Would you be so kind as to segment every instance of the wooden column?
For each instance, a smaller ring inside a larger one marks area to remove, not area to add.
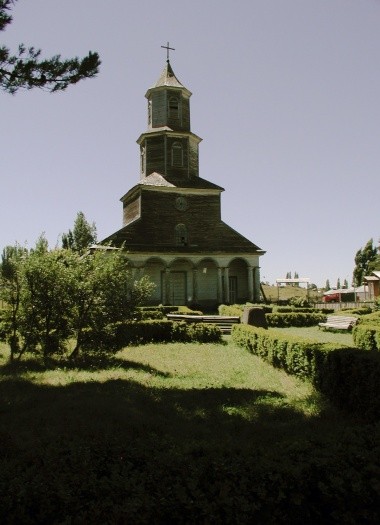
[[[222,268],[220,267],[218,267],[218,279],[217,296],[218,302],[219,304],[223,303],[223,279]]]
[[[193,269],[193,296],[192,300],[195,304],[196,303],[198,302],[198,271],[197,269]]]
[[[254,301],[259,302],[260,300],[260,267],[258,266],[257,265],[254,269],[255,274],[254,277]]]
[[[229,278],[229,269],[230,268],[226,267],[224,269],[224,275],[225,291],[225,295],[224,300],[226,304],[229,304],[230,300]]]
[[[249,265],[247,269],[248,273],[248,299],[250,302],[254,302],[255,298],[254,287],[254,277],[253,273],[254,271],[254,267],[250,266]]]
[[[167,305],[171,304],[170,301],[170,269],[166,267],[164,274],[163,293],[163,301],[165,305]]]

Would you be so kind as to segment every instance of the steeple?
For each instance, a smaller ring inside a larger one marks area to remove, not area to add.
[[[190,177],[199,176],[198,167],[198,145],[201,140],[197,135],[191,133],[190,122],[190,101],[191,93],[176,77],[169,60],[167,60],[164,68],[156,83],[147,91],[145,96],[148,101],[148,130],[140,136],[137,142],[140,146],[141,164],[141,178],[144,178],[155,172],[160,174],[166,178],[179,180]],[[168,45],[165,49],[172,49]]]

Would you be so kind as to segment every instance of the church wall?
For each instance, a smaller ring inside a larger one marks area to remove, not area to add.
[[[157,127],[161,127],[166,125],[166,119],[167,115],[166,106],[166,95],[165,91],[161,90],[153,93],[151,97],[152,103],[152,126],[153,128]]]
[[[188,209],[184,211],[177,210],[175,206],[177,194],[164,192],[142,191],[142,221],[136,227],[140,230],[145,242],[151,242],[158,245],[168,245],[172,246],[176,244],[175,226],[179,224],[184,224],[188,232],[188,245],[196,245],[204,249],[215,242],[215,238],[213,225],[217,226],[220,215],[220,201],[218,195],[186,195],[188,205]],[[208,220],[204,221],[204,210],[207,209]]]
[[[188,163],[189,167],[189,175],[192,176],[199,176],[199,153],[198,142],[194,140],[190,139],[189,142],[189,159]]]
[[[197,302],[201,303],[206,301],[207,302],[212,301],[216,303],[218,299],[218,272],[216,267],[202,267],[198,270],[197,275]]]
[[[169,177],[187,176],[188,172],[188,138],[183,138],[168,136],[166,143],[166,171],[165,175]],[[172,147],[174,143],[180,143],[182,146],[183,156],[183,160],[182,167],[176,166],[172,166]]]
[[[136,199],[131,202],[127,204],[124,204],[123,209],[123,226],[125,226],[136,220],[140,217],[140,213],[141,201],[140,197],[137,197]]]
[[[161,277],[163,266],[159,264],[155,264],[149,263],[144,269],[144,274],[148,276],[155,285],[155,289],[149,299],[149,302],[153,304],[160,304],[162,301],[162,281]]]
[[[165,175],[165,149],[164,145],[165,137],[162,135],[155,137],[150,137],[146,141],[146,175],[149,175],[154,172],[157,172]]]

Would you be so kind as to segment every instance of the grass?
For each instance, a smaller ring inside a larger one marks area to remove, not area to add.
[[[351,347],[355,347],[354,344],[352,333],[348,331],[332,331],[320,329],[318,326],[313,326],[311,327],[296,327],[280,328],[276,328],[276,330],[281,330],[287,333],[295,335],[310,340],[314,340],[320,342],[329,342],[342,344]]]
[[[82,433],[99,432],[98,424],[100,419],[114,436],[118,434],[120,439],[127,440],[142,428],[151,428],[180,448],[202,441],[209,448],[216,446],[216,442],[235,447],[250,447],[258,443],[291,439],[301,431],[323,431],[339,416],[310,385],[273,368],[259,359],[232,345],[167,344],[128,348],[122,351],[103,368],[45,370],[35,366],[33,371],[22,365],[18,369],[3,367],[0,385],[2,392],[3,411],[1,420],[4,432],[15,435],[21,449],[28,440],[33,446],[33,440],[40,439],[41,420],[48,427],[50,433],[69,436],[83,426]],[[277,424],[281,426],[281,434],[273,433],[273,429]],[[231,441],[230,430],[234,430],[236,434]],[[215,435],[215,426],[221,430]],[[12,417],[16,411],[18,418]]]
[[[81,369],[75,368],[45,369],[36,361],[9,368],[6,348],[1,346],[2,359],[0,370],[0,515],[3,523],[249,523],[254,515],[259,519],[258,523],[272,523],[270,516],[280,513],[275,523],[289,522],[290,511],[293,524],[302,507],[299,523],[307,521],[308,482],[312,484],[321,463],[321,476],[337,476],[336,469],[350,468],[348,478],[356,475],[351,472],[353,456],[361,473],[365,459],[358,459],[356,448],[346,461],[351,433],[361,431],[360,426],[337,411],[310,385],[273,368],[227,340],[225,344],[168,344],[126,348],[115,356]],[[288,508],[295,493],[300,500],[291,512]],[[341,489],[334,489],[331,496],[335,506]],[[359,448],[370,455],[372,448],[367,443]],[[281,498],[290,489],[292,497]]]

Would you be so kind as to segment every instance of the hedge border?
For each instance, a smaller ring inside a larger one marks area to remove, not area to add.
[[[232,338],[235,343],[267,361],[274,366],[301,378],[310,380],[314,386],[340,408],[358,416],[367,421],[378,421],[380,417],[380,354],[376,352],[368,352],[363,350],[330,343],[320,343],[289,335],[273,330],[267,330],[246,325],[235,325],[232,330]]]

